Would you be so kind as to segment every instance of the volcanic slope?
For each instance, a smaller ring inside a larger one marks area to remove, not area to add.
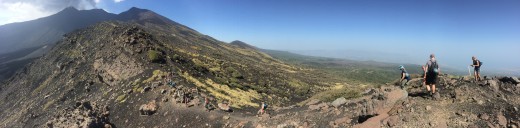
[[[310,97],[317,92],[336,85],[345,84],[341,80],[314,70],[292,66],[277,60],[264,53],[251,49],[245,49],[226,43],[221,42],[184,26],[176,24],[154,24],[154,22],[125,22],[111,21],[97,24],[68,34],[47,54],[31,63],[5,82],[0,89],[0,109],[5,110],[0,112],[0,123],[7,127],[31,127],[47,124],[52,126],[53,122],[48,122],[57,111],[70,111],[81,106],[100,106],[106,111],[110,110],[110,114],[101,114],[98,121],[110,117],[115,126],[141,126],[147,123],[141,118],[134,118],[139,114],[139,106],[156,100],[161,108],[175,103],[174,98],[178,93],[191,94],[189,100],[200,100],[200,97],[209,97],[211,104],[227,103],[238,111],[259,106],[259,101],[265,101],[274,107],[294,104]],[[172,86],[166,86],[166,79],[172,79]],[[153,17],[147,21],[155,21]],[[94,107],[83,107],[89,109]]]

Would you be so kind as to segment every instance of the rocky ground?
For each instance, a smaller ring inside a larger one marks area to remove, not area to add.
[[[229,108],[219,108],[217,104],[215,110],[207,111],[204,107],[204,99],[198,92],[187,104],[175,97],[176,92],[169,91],[165,93],[159,89],[152,89],[152,93],[167,95],[172,100],[164,100],[152,101],[130,112],[136,114],[139,124],[125,125],[128,120],[118,120],[113,123],[120,127],[224,127],[316,127],[353,127],[357,128],[376,127],[498,127],[518,128],[520,119],[519,102],[520,90],[519,81],[512,77],[488,78],[482,82],[473,82],[469,79],[442,77],[437,95],[430,96],[424,93],[425,89],[421,85],[421,79],[412,79],[406,91],[391,85],[366,90],[360,98],[351,99],[339,98],[332,102],[322,102],[318,100],[312,100],[301,106],[295,105],[284,107],[274,107],[269,109],[268,114],[260,115],[255,115],[256,109],[226,110]],[[143,106],[151,105],[154,110],[143,114]],[[95,119],[103,119],[103,114],[94,115]],[[65,120],[61,115],[51,121]],[[106,122],[106,127],[114,127],[112,123]],[[78,103],[79,108],[86,103]],[[77,119],[73,115],[67,119]],[[76,124],[85,124],[84,121]],[[72,110],[77,113],[77,108]],[[97,124],[94,120],[91,124]],[[81,116],[83,114],[75,114]]]

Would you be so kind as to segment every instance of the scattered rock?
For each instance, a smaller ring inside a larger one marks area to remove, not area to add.
[[[160,92],[162,93],[160,94],[165,94],[166,92],[165,88],[164,90],[163,88]]]
[[[228,104],[224,103],[218,103],[218,105],[219,109],[223,111],[230,112],[231,110],[230,106]]]
[[[130,94],[134,91],[131,89],[129,89],[125,91],[127,94]]]
[[[501,113],[503,112],[501,112],[497,114],[497,119],[499,124],[502,126],[506,127],[507,125],[507,121],[506,117]]]
[[[144,87],[141,93],[147,92],[147,91],[151,90],[151,87],[147,86],[145,87]]]
[[[485,113],[483,113],[479,115],[479,118],[483,120],[488,120],[489,119],[489,115]]]
[[[499,86],[496,80],[487,80],[486,85],[489,85],[494,91],[498,91],[499,90]]]
[[[431,106],[427,106],[424,108],[428,111],[431,110]]]
[[[519,84],[520,82],[520,80],[516,77],[511,77],[511,78],[515,83],[513,84]]]
[[[480,105],[483,105],[485,102],[483,100],[479,100],[476,102]]]
[[[397,126],[399,122],[399,120],[398,116],[394,116],[396,115],[388,117],[387,125],[390,127]]]
[[[440,93],[439,92],[435,92],[437,93],[433,94],[433,99],[436,100],[440,100],[441,98]]]
[[[338,98],[334,101],[331,103],[334,107],[339,107],[341,105],[346,103],[348,101],[343,97],[339,97],[341,98]]]
[[[140,106],[139,110],[141,115],[150,115],[154,114],[157,110],[158,106],[156,104],[155,100],[148,103],[149,104],[144,104]]]
[[[226,120],[230,119],[230,117],[228,116],[223,116],[223,119]]]
[[[111,128],[112,126],[110,122],[108,117],[109,113],[107,107],[101,107],[95,104],[96,103],[92,103],[88,102],[77,102],[73,109],[66,109],[62,111],[57,112],[53,119],[46,122],[45,125],[50,128],[55,127],[80,127],[84,128],[97,127],[106,127]]]

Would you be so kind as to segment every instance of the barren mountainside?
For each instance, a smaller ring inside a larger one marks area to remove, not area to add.
[[[215,40],[183,26],[168,24],[163,25],[151,24],[140,25],[134,22],[120,22],[112,21],[102,23],[69,33],[47,54],[31,63],[6,82],[2,87],[0,108],[7,111],[1,111],[1,122],[12,127],[28,127],[44,125],[52,116],[55,112],[74,105],[77,102],[90,101],[111,109],[110,114],[111,119],[117,124],[125,124],[131,126],[139,126],[136,121],[132,121],[138,114],[138,105],[155,100],[159,102],[170,97],[175,90],[197,90],[197,94],[206,95],[212,98],[215,104],[227,102],[234,108],[246,109],[259,106],[259,101],[266,101],[273,106],[279,106],[291,104],[308,98],[316,92],[342,81],[333,79],[312,70],[293,66],[277,60],[264,53],[251,49],[246,49]],[[164,78],[172,78],[175,87],[165,86]],[[128,120],[133,123],[122,123],[123,119]],[[164,95],[153,93],[160,91]],[[163,104],[172,104],[168,102]]]

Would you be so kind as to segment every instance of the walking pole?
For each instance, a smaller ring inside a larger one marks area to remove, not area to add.
[[[468,73],[470,77],[471,75],[470,66],[468,66]]]

